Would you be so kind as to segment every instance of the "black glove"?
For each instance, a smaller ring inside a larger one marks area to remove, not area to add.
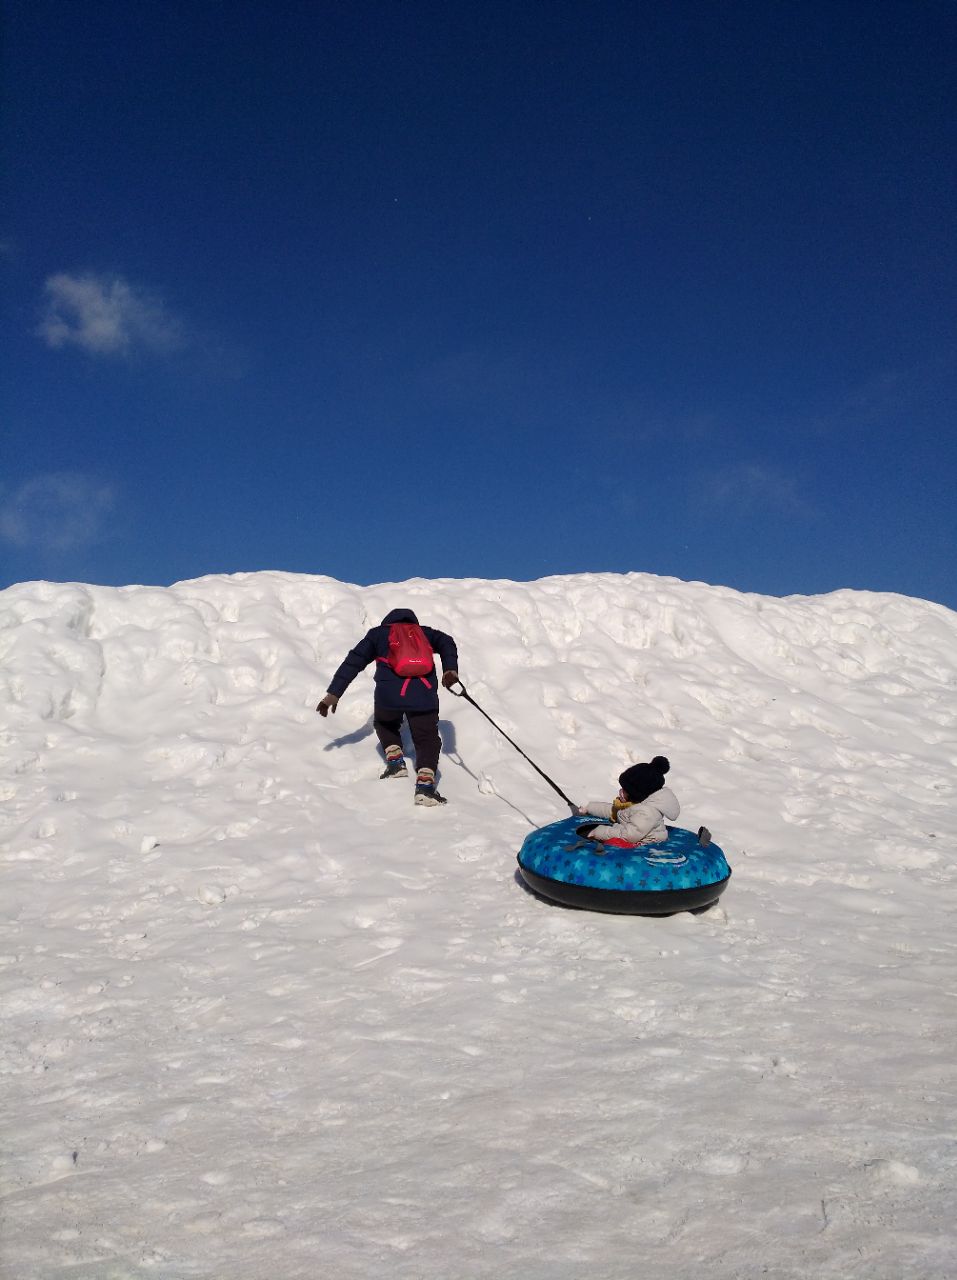
[[[453,685],[460,682],[458,672],[454,670],[450,670],[445,672],[442,678],[442,684],[447,690]]]
[[[331,693],[327,693],[318,704],[316,709],[322,717],[326,717],[331,710],[335,714],[337,704],[339,699],[337,695]]]

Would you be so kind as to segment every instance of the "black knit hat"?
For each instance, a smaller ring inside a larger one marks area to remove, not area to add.
[[[651,762],[633,765],[624,771],[619,778],[620,785],[633,803],[640,803],[665,785],[665,774],[671,769],[668,759],[662,756],[655,756]]]

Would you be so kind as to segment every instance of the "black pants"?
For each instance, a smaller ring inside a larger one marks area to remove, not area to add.
[[[404,713],[375,709],[373,727],[384,750],[392,745],[402,747],[400,732],[403,714],[408,721],[415,753],[415,766],[417,770],[427,768],[437,771],[441,746],[441,741],[438,730],[438,711],[412,712]]]

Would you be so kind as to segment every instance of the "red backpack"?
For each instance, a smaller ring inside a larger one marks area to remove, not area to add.
[[[433,650],[421,626],[414,623],[399,622],[390,624],[389,637],[389,650],[388,657],[378,659],[390,666],[397,675],[405,677],[421,677],[430,673],[433,667]]]

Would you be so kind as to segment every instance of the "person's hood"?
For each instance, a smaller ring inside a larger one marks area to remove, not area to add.
[[[654,805],[662,814],[666,818],[673,822],[679,816],[680,808],[677,798],[670,788],[665,786],[648,797],[644,803]]]
[[[409,623],[418,623],[418,619],[415,613],[408,609],[396,609],[389,612],[382,620],[381,625],[388,625],[394,623],[408,622]]]

